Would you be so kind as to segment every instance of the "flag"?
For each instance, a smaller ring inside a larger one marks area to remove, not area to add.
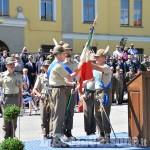
[[[86,43],[84,48],[80,57],[80,61],[79,66],[80,70],[79,85],[80,83],[79,90],[82,94],[82,87],[83,81],[92,79],[93,77],[92,67],[90,59],[90,54],[89,47],[90,49],[90,44],[92,40],[94,32],[94,27],[93,25],[90,29],[90,31],[87,42]]]

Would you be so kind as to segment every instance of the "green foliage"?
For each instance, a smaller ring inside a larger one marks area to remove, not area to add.
[[[23,150],[24,148],[24,143],[21,141],[17,139],[13,138],[9,138],[5,140],[0,144],[0,150]]]
[[[14,105],[7,105],[4,110],[4,119],[10,121],[11,121],[18,117],[20,113],[20,108],[18,106]]]
[[[120,40],[120,45],[124,50],[127,40],[127,39],[128,38],[124,37]]]

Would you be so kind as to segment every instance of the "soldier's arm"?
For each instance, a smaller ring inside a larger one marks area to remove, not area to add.
[[[80,69],[77,69],[76,71],[71,74],[69,74],[65,77],[69,80],[71,80],[77,76],[80,71]]]
[[[39,97],[41,97],[41,92],[39,91],[41,83],[40,77],[38,76],[33,89],[33,93]]]
[[[91,63],[92,65],[93,70],[97,70],[98,71],[103,72],[103,68],[102,67],[97,65],[98,64]]]

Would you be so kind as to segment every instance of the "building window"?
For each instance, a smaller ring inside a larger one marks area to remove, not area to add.
[[[121,19],[120,17],[121,25],[125,25],[128,26],[129,24],[129,0],[121,0],[121,17],[120,15]]]
[[[55,21],[54,20],[54,0],[41,0],[41,20]]]
[[[0,0],[0,16],[8,16],[9,14],[9,0]]]
[[[142,0],[134,0],[134,26],[142,26]]]
[[[95,0],[83,0],[83,22],[93,22],[95,18]]]

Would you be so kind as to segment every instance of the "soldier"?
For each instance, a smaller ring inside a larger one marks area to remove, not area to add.
[[[116,72],[117,73],[113,74],[114,79],[115,77],[115,83],[114,81],[115,86],[116,96],[116,103],[118,104],[122,104],[123,98],[123,89],[124,85],[123,82],[124,84],[123,79],[123,70],[119,68],[121,67],[117,66],[116,68]]]
[[[40,97],[40,109],[41,119],[41,123],[42,133],[43,133],[45,138],[50,138],[49,134],[50,120],[50,96],[48,92],[50,92],[49,89],[49,81],[46,73],[48,68],[50,64],[50,61],[49,60],[45,60],[43,66],[43,68],[45,72],[45,74],[41,74],[38,76],[34,86],[33,92],[39,97]]]
[[[54,58],[53,51],[54,50],[50,49],[49,54],[46,59],[49,60],[51,61],[49,62],[53,62]]]
[[[106,64],[105,65],[107,51],[103,49],[99,49],[96,54],[95,56],[96,58],[97,64],[92,64],[92,66],[94,70],[94,76],[96,81],[95,85],[96,91],[96,96],[100,96],[103,101],[103,105],[108,117],[109,117],[110,113],[111,106],[112,102],[111,93],[112,95],[111,91],[110,86],[111,88],[111,82],[112,72],[110,68],[111,67]],[[96,139],[97,141],[106,140],[106,138],[110,138],[110,136],[111,130],[110,125],[105,114],[103,110],[99,111],[100,102],[96,100],[94,101],[95,113],[95,117],[97,126],[100,133],[100,137],[97,139]]]
[[[129,72],[126,73],[126,82],[130,82],[129,81],[136,76],[136,74],[132,65],[131,67],[130,65]]]
[[[96,130],[96,123],[94,115],[94,105],[95,97],[94,99],[95,89],[95,80],[94,78],[86,84],[84,88],[85,88],[85,92],[83,96],[82,95],[83,100],[83,104],[84,120],[84,128],[87,135],[90,135],[95,134]],[[94,57],[95,53],[91,53],[90,56],[90,60],[92,63],[96,63],[96,59]]]
[[[148,60],[148,55],[144,55],[144,60],[141,64],[141,67],[142,71],[148,71],[150,64],[150,62]]]
[[[14,72],[15,68],[15,60],[13,58],[9,57],[7,57],[5,62],[7,70],[6,71],[1,73],[0,76],[0,86],[2,87],[2,91],[4,95],[3,101],[2,104],[2,109],[4,112],[5,106],[7,106],[9,104],[13,104],[19,107],[21,107],[22,103],[22,75],[17,72]],[[3,126],[4,134],[4,138],[6,139],[10,137],[13,137],[13,129],[12,122],[10,122],[4,119]],[[14,121],[14,129],[16,132],[17,124],[17,117]]]
[[[53,117],[53,132],[52,147],[69,147],[69,145],[65,143],[63,143],[60,139],[62,133],[62,129],[63,123],[65,119],[65,115],[67,103],[66,90],[66,85],[65,78],[66,78],[71,81],[72,81],[73,78],[75,78],[80,70],[78,70],[75,72],[71,74],[70,74],[66,71],[62,65],[62,63],[65,59],[65,56],[66,52],[65,52],[63,47],[59,46],[55,46],[53,52],[55,59],[52,63],[48,69],[49,81],[50,86],[51,84],[52,90],[52,103],[54,104]]]
[[[74,79],[70,81],[66,79],[66,91],[67,101],[68,99],[67,104],[70,104],[69,107],[69,109],[66,115],[66,118],[64,122],[63,133],[64,135],[63,140],[65,141],[76,140],[76,139],[73,135],[72,137],[72,133],[71,131],[73,127],[73,122],[74,110],[76,102],[76,93],[72,95],[72,98],[71,95],[71,89],[75,88],[74,87],[74,86],[76,79]],[[77,71],[78,67],[78,64],[74,61],[71,59],[71,49],[70,47],[67,47],[66,57],[64,62],[63,65],[64,67],[68,72],[70,74],[76,71]],[[66,50],[64,46],[65,52]],[[68,49],[70,48],[70,52]],[[69,98],[71,97],[72,99]],[[69,102],[70,100],[70,103]]]

